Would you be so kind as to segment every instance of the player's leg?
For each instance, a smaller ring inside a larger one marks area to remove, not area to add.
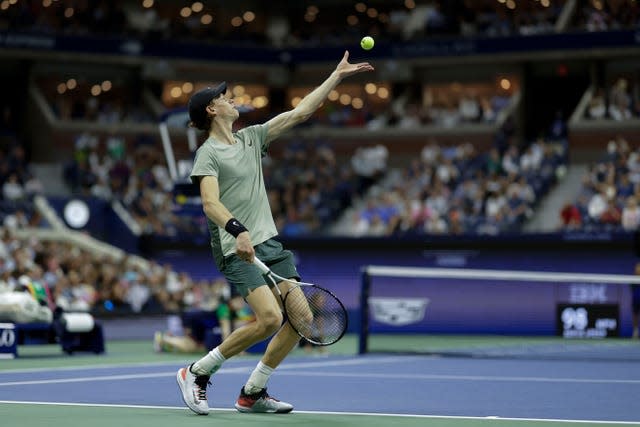
[[[179,336],[179,337],[167,335],[163,335],[161,341],[161,347],[164,351],[168,352],[187,353],[194,353],[203,351],[204,348],[202,344],[196,341],[189,336]]]
[[[253,344],[265,339],[277,331],[282,322],[282,316],[278,303],[273,296],[259,270],[234,255],[225,259],[223,272],[226,278],[249,303],[256,317],[256,321],[249,323],[234,331],[219,345],[193,364],[179,370],[177,377],[183,400],[191,410],[199,414],[205,415],[209,412],[206,391],[211,375],[215,373],[227,359],[245,350]]]
[[[269,343],[264,355],[262,359],[262,363],[275,369],[299,342],[300,338],[298,334],[291,326],[288,321],[286,322]],[[293,285],[286,282],[282,282],[278,285],[284,295]]]
[[[248,323],[230,333],[230,335],[220,344],[219,348],[223,355],[227,358],[234,356],[245,350],[252,345],[265,339],[274,334],[282,326],[283,316],[278,303],[268,287],[265,285],[257,288],[249,292],[245,299],[251,308],[256,318],[255,322]]]
[[[235,406],[240,412],[260,412],[283,413],[289,412],[294,408],[291,404],[277,400],[267,393],[266,383],[275,369],[292,349],[298,344],[299,336],[286,321],[269,343],[263,357],[251,374],[241,392]],[[261,260],[265,261],[274,272],[284,277],[289,277],[300,280],[294,264],[292,253],[283,249],[282,245],[278,242],[270,240],[257,247],[256,254]],[[292,285],[286,282],[278,284],[284,296]],[[281,300],[276,290],[272,289],[272,296],[282,310]]]

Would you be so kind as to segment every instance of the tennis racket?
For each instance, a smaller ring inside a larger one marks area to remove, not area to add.
[[[286,317],[293,329],[303,338],[314,345],[327,346],[333,344],[340,340],[346,331],[348,324],[348,317],[347,312],[343,304],[333,293],[315,284],[300,282],[282,277],[273,272],[258,258],[254,257],[254,263],[273,285],[269,287],[275,288],[281,299]],[[285,281],[293,285],[284,296],[277,285],[278,281]]]

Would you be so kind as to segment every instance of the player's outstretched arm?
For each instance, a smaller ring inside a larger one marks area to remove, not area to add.
[[[355,63],[348,63],[349,52],[345,51],[344,56],[330,76],[319,86],[301,100],[299,104],[292,110],[280,114],[267,122],[268,126],[267,142],[274,140],[283,133],[296,125],[305,121],[316,111],[334,88],[345,78],[355,74],[374,70],[373,66],[367,62]]]

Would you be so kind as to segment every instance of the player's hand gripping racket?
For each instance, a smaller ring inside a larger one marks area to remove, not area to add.
[[[315,284],[300,282],[282,277],[273,272],[258,258],[254,257],[254,263],[271,282],[281,299],[287,319],[295,331],[303,338],[313,344],[327,346],[335,343],[343,337],[348,325],[348,318],[346,310],[343,304],[333,293]],[[285,281],[293,285],[284,296],[278,286],[278,281]]]

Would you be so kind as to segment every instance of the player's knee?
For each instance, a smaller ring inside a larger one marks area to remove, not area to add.
[[[282,323],[283,319],[282,313],[276,310],[272,310],[264,314],[259,320],[259,324],[261,331],[263,335],[270,335],[276,332],[280,327]]]

